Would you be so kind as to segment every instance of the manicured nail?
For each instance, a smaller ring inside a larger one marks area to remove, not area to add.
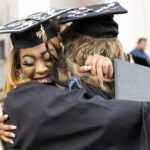
[[[3,115],[6,117],[4,118],[8,118],[8,114]]]
[[[10,127],[13,129],[17,129],[17,127],[13,125]]]
[[[86,71],[88,71],[92,69],[91,66],[85,66],[82,68]]]
[[[15,143],[11,140],[10,143],[13,144]]]
[[[11,137],[15,137],[15,134],[13,133],[12,132]]]

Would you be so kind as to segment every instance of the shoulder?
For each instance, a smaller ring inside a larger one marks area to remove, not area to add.
[[[133,49],[130,53],[131,54],[132,54],[140,52],[136,49]]]
[[[45,99],[44,101],[48,100],[61,99],[65,99],[75,101],[75,99],[80,99],[77,97],[83,97],[81,98],[86,99],[88,98],[88,94],[85,90],[81,89],[75,89],[71,91],[65,90],[63,90],[53,85],[48,84],[44,84],[36,82],[28,82],[21,85],[20,85],[8,93],[6,98],[5,100],[5,104],[8,103],[24,103],[31,102],[36,100],[36,102],[40,101],[41,99]]]

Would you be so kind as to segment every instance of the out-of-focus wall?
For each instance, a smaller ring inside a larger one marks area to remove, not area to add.
[[[72,7],[73,8],[83,6],[95,4],[105,1],[106,0],[51,0],[51,7],[54,8],[63,8]]]
[[[6,34],[4,35],[0,35],[0,52],[1,56],[0,57],[0,91],[3,88],[5,75],[5,69],[6,63],[4,62],[6,62],[5,58],[7,57],[10,52],[10,44],[8,39],[9,37],[10,36]],[[8,22],[10,15],[10,8],[8,4],[9,1],[7,0],[4,1],[0,0],[0,12],[1,16],[0,19],[0,25],[2,25],[8,23]],[[0,100],[2,99],[1,92],[0,94]]]
[[[20,18],[24,17],[33,13],[39,12],[47,10],[50,10],[51,0],[18,0],[18,18]],[[59,0],[55,0],[57,1]]]
[[[137,41],[139,38],[144,37],[148,39],[147,47],[146,51],[150,56],[150,9],[149,11],[150,1],[148,0],[118,0],[122,6],[123,6],[128,9],[128,14],[122,15],[117,15],[115,18],[119,24],[120,33],[119,37],[123,45],[126,52],[130,52],[132,49],[136,47]]]

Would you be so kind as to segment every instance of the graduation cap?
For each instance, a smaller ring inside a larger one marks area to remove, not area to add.
[[[47,41],[52,38],[56,36],[57,36],[57,34],[51,22],[50,23],[50,19],[62,14],[71,9],[67,9],[65,10],[56,10],[41,12],[30,15],[24,18],[19,20],[19,19],[9,23],[3,26],[0,26],[0,34],[5,33],[9,33],[11,34],[10,37],[14,48],[28,48],[33,47]]]
[[[114,14],[120,14],[127,13],[127,10],[121,6],[118,2],[111,2],[113,3],[108,3],[95,5],[84,7],[76,8],[61,15],[59,22],[61,24],[72,22],[72,24],[73,28],[79,32],[79,33],[97,38],[108,38],[117,37],[118,33],[118,24],[113,20]]]

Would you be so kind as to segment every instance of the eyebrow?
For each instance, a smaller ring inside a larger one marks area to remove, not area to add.
[[[46,49],[45,51],[41,52],[41,54],[42,56],[48,52]]]
[[[31,55],[26,54],[26,56],[25,54],[22,58],[26,57],[30,57],[34,59],[35,59],[35,57]],[[42,52],[41,53],[42,56],[49,51],[45,50]]]

